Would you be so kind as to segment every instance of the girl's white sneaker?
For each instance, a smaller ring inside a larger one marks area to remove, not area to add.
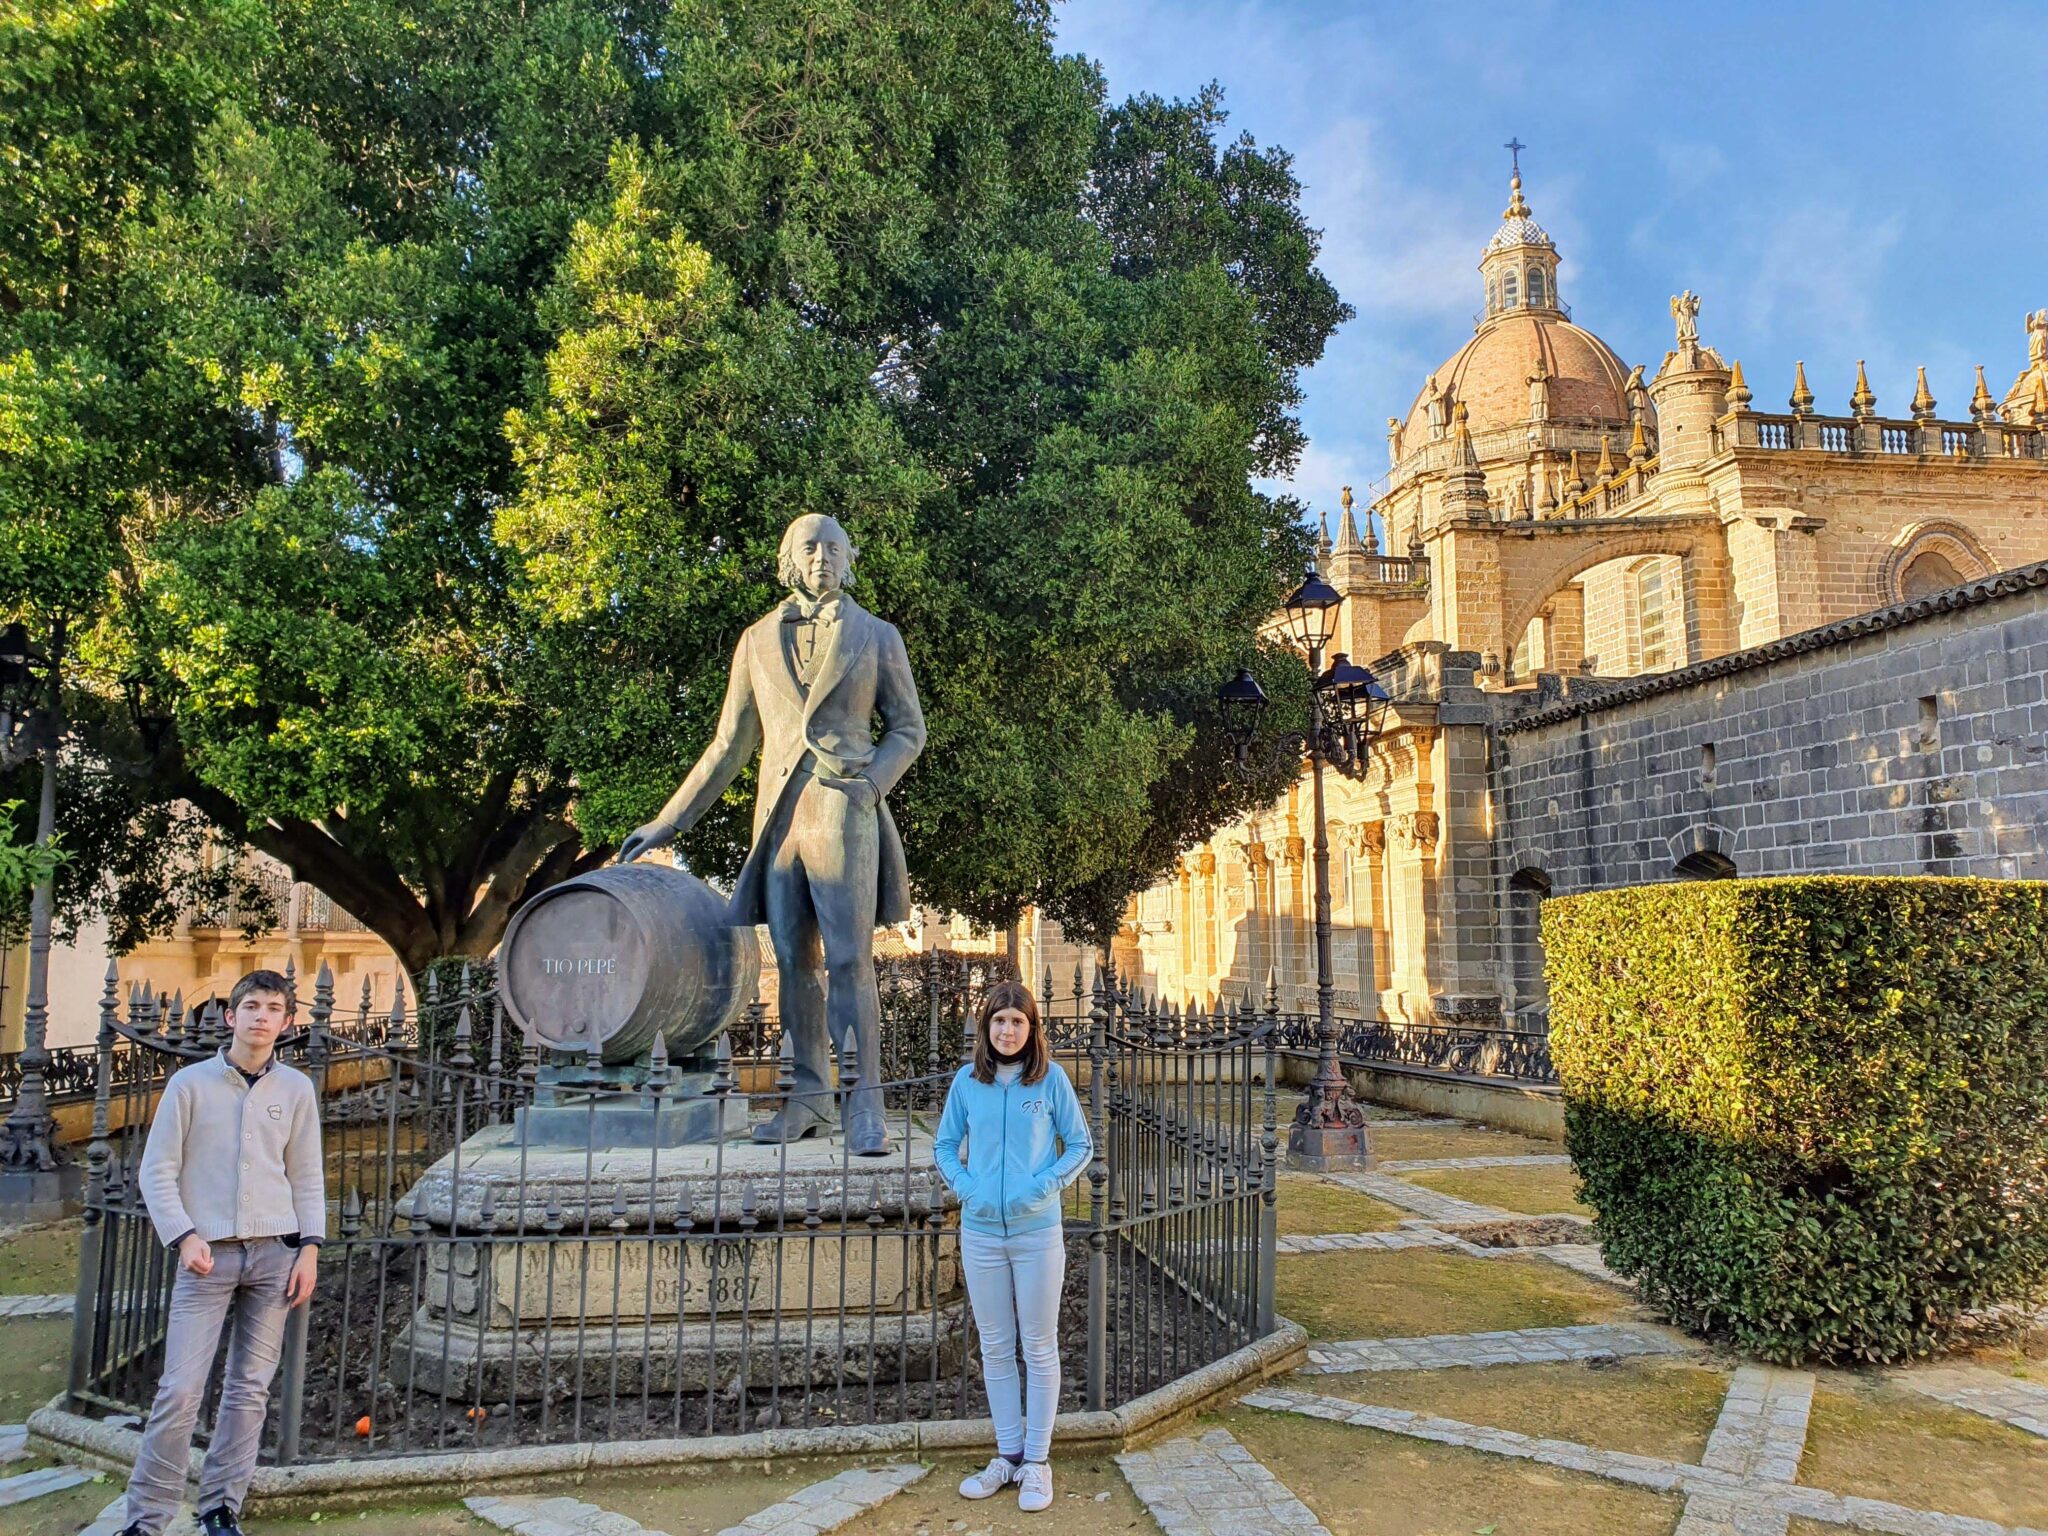
[[[1053,1487],[1049,1463],[1024,1463],[1017,1471],[1017,1480],[1020,1486],[1018,1508],[1023,1512],[1039,1512],[1049,1507],[1053,1498]]]
[[[959,1492],[965,1499],[978,1500],[990,1497],[1017,1479],[1019,1468],[999,1453],[980,1471],[965,1478],[959,1486]]]

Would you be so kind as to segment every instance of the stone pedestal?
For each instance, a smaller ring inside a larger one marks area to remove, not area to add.
[[[421,1239],[416,1312],[397,1340],[397,1374],[426,1392],[490,1402],[531,1399],[549,1390],[591,1393],[729,1391],[737,1379],[747,1390],[926,1377],[956,1369],[966,1328],[952,1196],[933,1168],[929,1129],[915,1126],[907,1147],[888,1159],[849,1158],[840,1138],[810,1139],[781,1149],[735,1138],[713,1144],[590,1150],[523,1143],[513,1126],[482,1130],[425,1173],[402,1207]]]

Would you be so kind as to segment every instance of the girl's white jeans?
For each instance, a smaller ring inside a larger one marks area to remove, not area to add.
[[[980,1338],[984,1380],[1000,1453],[1042,1463],[1048,1458],[1061,1381],[1056,1321],[1064,1276],[1064,1238],[1059,1226],[1001,1238],[963,1229],[960,1236],[965,1283]],[[1020,1338],[1025,1371],[1025,1386],[1020,1398],[1018,1358]]]

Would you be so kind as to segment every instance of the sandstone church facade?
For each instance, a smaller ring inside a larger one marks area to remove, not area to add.
[[[1391,468],[1360,521],[1348,488],[1337,530],[1321,539],[1322,573],[1345,597],[1334,649],[1374,663],[1398,700],[1366,781],[1328,780],[1338,1012],[1410,1023],[1544,1024],[1535,909],[1548,894],[1631,880],[1823,870],[2048,876],[2048,527],[2048,310],[2028,316],[2026,363],[1998,395],[1980,370],[1966,411],[1942,415],[1922,375],[1906,412],[1882,412],[1860,364],[1846,413],[1822,411],[1800,363],[1784,409],[1763,409],[1742,368],[1700,338],[1697,297],[1673,297],[1674,344],[1648,377],[1569,317],[1555,243],[1534,219],[1516,175],[1508,209],[1478,262],[1484,304],[1471,339],[1425,381],[1406,416],[1387,421]],[[1305,779],[1281,802],[1186,853],[1169,879],[1134,901],[1113,950],[1119,968],[1168,999],[1207,1007],[1260,996],[1276,976],[1285,1009],[1314,1007],[1310,825]]]

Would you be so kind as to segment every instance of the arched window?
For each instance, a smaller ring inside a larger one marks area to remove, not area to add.
[[[1545,292],[1545,277],[1542,269],[1531,267],[1527,273],[1527,293],[1529,306],[1540,307],[1547,303]]]
[[[1944,555],[1930,548],[1914,556],[1901,571],[1898,582],[1900,600],[1909,601],[1964,584],[1966,579]]]
[[[1645,672],[1661,670],[1670,663],[1669,633],[1667,623],[1665,574],[1662,561],[1653,557],[1638,567],[1635,574],[1639,649],[1639,670]]]
[[[1489,314],[1497,312],[1500,308],[1500,288],[1497,280],[1489,279],[1486,287],[1487,303],[1487,310]]]
[[[1685,857],[1674,866],[1674,872],[1679,879],[1696,880],[1729,879],[1737,877],[1737,869],[1732,859],[1717,851],[1701,850]]]
[[[1551,879],[1540,870],[1525,867],[1508,880],[1506,933],[1511,1022],[1516,1029],[1547,1030],[1548,998],[1540,923],[1540,903],[1551,894]]]
[[[1502,282],[1503,308],[1511,309],[1518,306],[1517,277],[1511,272],[1504,275]]]

